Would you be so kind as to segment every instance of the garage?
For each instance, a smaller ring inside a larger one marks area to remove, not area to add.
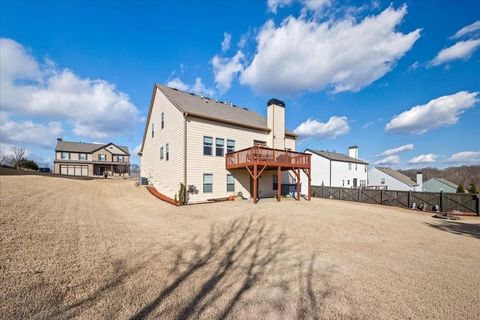
[[[88,176],[88,165],[67,165],[64,164],[60,165],[60,174],[64,175],[81,176]]]

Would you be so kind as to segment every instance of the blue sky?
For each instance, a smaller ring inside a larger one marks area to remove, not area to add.
[[[480,3],[472,1],[360,1],[310,0],[224,1],[1,1],[0,14],[1,45],[0,144],[2,153],[7,153],[11,145],[24,145],[33,159],[43,162],[52,160],[56,136],[75,141],[110,142],[128,146],[133,151],[141,141],[153,85],[157,82],[231,101],[265,115],[267,99],[275,97],[286,101],[288,127],[302,135],[296,149],[313,148],[346,152],[349,145],[359,145],[361,157],[372,163],[400,168],[432,166],[439,167],[480,163],[479,125],[480,121]]]

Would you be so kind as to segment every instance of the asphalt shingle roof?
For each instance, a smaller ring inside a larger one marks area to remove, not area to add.
[[[157,83],[157,88],[162,91],[173,104],[180,110],[193,116],[206,117],[210,118],[213,120],[219,120],[243,126],[247,125],[253,127],[264,130],[269,130],[266,119],[256,112],[247,108],[235,105],[236,104],[229,104],[206,97],[199,96],[192,93],[185,92],[177,89],[158,84]],[[295,134],[289,130],[285,130],[286,134],[295,136]]]
[[[348,156],[344,154],[329,151],[319,150],[307,149],[304,151],[309,151],[313,153],[331,160],[337,161],[354,163],[363,164],[368,164],[368,163],[362,160]]]
[[[412,180],[407,176],[393,169],[384,167],[376,167],[376,169],[377,169],[385,173],[385,174],[389,175],[397,180],[402,182],[406,184],[411,187],[419,185],[417,183]]]
[[[110,144],[110,143],[104,145],[104,144],[87,143],[83,142],[63,141],[57,141],[57,144],[55,150],[58,151],[73,152],[86,153],[90,153],[101,148]],[[128,154],[129,154],[129,150],[127,146],[119,146],[115,145],[118,147],[122,150]]]
[[[444,184],[456,189],[458,186],[455,184],[445,179],[441,178],[431,178],[434,179],[442,183],[444,183]]]

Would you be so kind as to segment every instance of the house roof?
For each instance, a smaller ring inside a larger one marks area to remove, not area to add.
[[[204,96],[200,96],[173,88],[158,84],[155,84],[157,88],[164,93],[167,97],[179,110],[192,116],[225,122],[245,127],[249,127],[260,130],[270,131],[267,124],[267,119],[256,112],[247,108],[233,104],[229,104],[209,98]],[[292,132],[286,129],[284,134],[291,136],[297,136]]]
[[[87,153],[91,153],[97,150],[112,144],[116,146],[129,155],[129,149],[125,146],[118,146],[112,143],[104,144],[89,143],[81,142],[66,141],[60,140],[62,141],[57,141],[57,144],[55,150],[58,151],[72,152]]]
[[[330,160],[337,161],[354,163],[363,164],[367,164],[368,166],[368,163],[362,160],[348,156],[344,154],[329,151],[319,150],[307,149],[304,151],[309,151],[313,153],[314,154],[321,156]]]
[[[432,178],[427,181],[433,180],[436,180],[442,183],[455,189],[458,187],[455,183],[454,185],[454,183],[442,178]]]
[[[411,187],[419,185],[417,183],[412,180],[407,176],[393,169],[384,167],[377,167],[375,168],[382,172],[405,184],[406,184]]]

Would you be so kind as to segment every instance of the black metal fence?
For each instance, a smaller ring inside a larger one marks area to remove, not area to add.
[[[480,199],[479,194],[462,194],[458,193],[403,191],[387,190],[376,190],[361,188],[349,188],[318,186],[312,186],[312,197],[361,202],[375,204],[389,205],[404,208],[416,208],[425,207],[425,211],[435,211],[436,208],[442,212],[458,211],[468,213],[474,213],[480,216]]]

